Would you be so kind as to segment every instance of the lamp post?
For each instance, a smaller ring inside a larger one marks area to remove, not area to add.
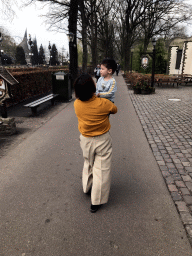
[[[131,74],[132,72],[132,68],[133,56],[133,47],[131,47]]]
[[[1,117],[3,118],[7,118],[7,112],[6,103],[2,100],[4,97],[4,93],[5,95],[6,91],[5,87],[3,88],[0,88],[0,109]],[[2,66],[2,56],[4,52],[1,48],[0,53],[0,63]],[[0,31],[0,44],[3,41],[2,34]],[[3,83],[3,82],[1,79],[0,86],[2,87]]]
[[[72,70],[74,67],[73,62],[74,64],[74,59],[72,55],[73,51],[73,46],[74,46],[73,44],[75,35],[71,32],[69,32],[68,36],[67,34],[69,41],[69,55],[70,59],[69,66],[69,78],[71,81],[71,87],[73,83]]]
[[[4,50],[0,50],[0,61],[1,65],[3,65],[2,61],[2,57],[4,53]]]
[[[154,37],[152,40],[153,47],[153,51],[152,66],[152,70],[151,83],[151,87],[154,87],[154,82],[155,68],[155,61],[156,49],[155,48],[156,44],[156,40]]]
[[[31,56],[31,61],[33,67],[33,59],[32,58],[34,54],[33,55],[32,50],[34,45],[32,39],[31,41],[31,36],[29,33],[29,38],[28,42],[30,46],[30,51],[29,55]]]
[[[31,58],[32,68],[33,66],[33,56],[34,54],[30,52],[29,54]]]
[[[52,48],[49,40],[49,46],[48,47],[50,54],[50,60],[49,65],[51,65],[51,56],[52,58],[51,54],[51,50]]]
[[[5,58],[4,60],[5,62],[5,67],[7,64],[7,60],[9,59]]]
[[[0,64],[2,64],[1,57],[3,53],[3,50],[1,50],[0,53]],[[0,43],[3,41],[2,34],[0,31]]]

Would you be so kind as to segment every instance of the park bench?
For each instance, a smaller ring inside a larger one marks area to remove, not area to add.
[[[157,87],[161,86],[161,87],[166,84],[168,87],[168,85],[172,85],[174,88],[175,83],[176,84],[178,88],[179,83],[179,79],[177,78],[163,78],[161,79],[160,77],[159,79],[155,79],[155,83],[159,86]]]
[[[42,104],[50,100],[51,100],[52,105],[54,105],[55,98],[59,96],[59,94],[54,94],[52,93],[48,95],[37,100],[31,102],[23,106],[26,107],[31,108],[32,114],[36,114],[37,112],[37,107],[38,107]]]
[[[178,83],[179,85],[183,84],[188,85],[186,84],[192,83],[192,76],[190,75],[185,75],[187,74],[178,76]]]
[[[190,83],[192,83],[192,76],[190,75],[179,75],[177,76],[168,78],[164,77],[166,78],[157,78],[156,77],[155,82],[159,87],[159,85],[162,86],[166,84],[167,85],[172,85],[174,88],[174,85],[177,85],[177,87],[182,84],[186,85]]]

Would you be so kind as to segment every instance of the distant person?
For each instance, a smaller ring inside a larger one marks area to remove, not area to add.
[[[76,99],[74,103],[75,112],[78,119],[78,128],[81,134],[80,137],[80,145],[83,153],[84,163],[82,174],[82,179],[83,191],[88,194],[91,189],[91,206],[90,210],[93,214],[98,210],[101,205],[107,203],[109,195],[111,182],[111,172],[112,150],[112,139],[109,131],[110,129],[109,114],[113,114],[117,113],[117,107],[107,99],[95,97],[96,88],[95,83],[90,75],[86,74],[83,74],[77,78],[74,84]]]
[[[116,73],[117,77],[118,76],[120,69],[120,64],[117,64]]]
[[[114,59],[111,59],[107,58],[103,60],[101,64],[101,71],[100,69],[101,76],[98,81],[97,83],[96,90],[96,96],[98,97],[105,98],[113,102],[114,104],[115,94],[116,90],[117,92],[117,88],[116,81],[113,76],[114,72],[116,71],[117,65]]]
[[[97,82],[101,75],[100,76],[100,72],[101,68],[100,70],[100,65],[96,65],[98,66],[95,68],[95,74],[96,82]]]

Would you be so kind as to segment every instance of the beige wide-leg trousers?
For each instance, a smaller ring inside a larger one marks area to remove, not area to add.
[[[80,143],[83,153],[84,161],[84,165],[82,173],[82,180],[83,190],[86,194],[92,186],[91,197],[91,203],[94,205],[98,205],[107,203],[109,195],[111,182],[111,171],[112,149],[112,140],[111,136],[109,132],[102,135],[93,137],[85,137],[82,135],[80,135]]]

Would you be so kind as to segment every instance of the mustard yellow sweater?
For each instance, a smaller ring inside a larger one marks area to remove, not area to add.
[[[99,98],[94,95],[90,100],[86,101],[82,101],[78,99],[75,100],[74,104],[75,112],[77,116],[78,120],[78,128],[81,134],[86,137],[92,137],[101,135],[109,131],[110,127],[109,116],[109,114],[113,114],[117,113],[117,107],[112,102],[107,99],[103,98]]]

